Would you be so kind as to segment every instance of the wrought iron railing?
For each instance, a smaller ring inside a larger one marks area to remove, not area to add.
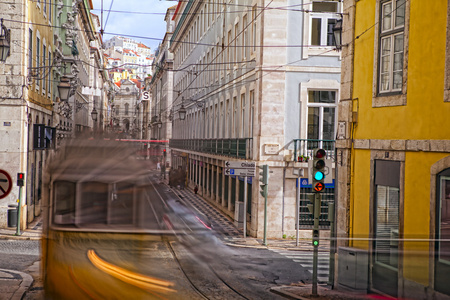
[[[335,140],[328,140],[306,139],[293,139],[294,148],[293,159],[300,162],[304,161],[308,161],[312,157],[312,153],[313,149],[320,148],[325,150],[327,155],[326,158],[335,160]]]
[[[199,152],[211,154],[220,155],[244,159],[252,159],[253,157],[252,145],[253,139],[251,138],[237,138],[233,139],[171,139],[168,145],[172,148],[175,148]]]

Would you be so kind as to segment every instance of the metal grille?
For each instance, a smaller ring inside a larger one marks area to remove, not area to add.
[[[307,205],[313,203],[310,199],[313,195],[310,188],[300,188],[300,196],[299,219],[299,229],[311,229],[314,224],[313,214],[309,212]],[[319,228],[324,229],[329,229],[330,223],[328,220],[328,204],[334,202],[334,188],[326,188],[322,194],[321,209],[321,213],[319,219]]]

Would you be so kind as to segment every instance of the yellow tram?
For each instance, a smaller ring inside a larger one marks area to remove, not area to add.
[[[164,250],[164,243],[173,238],[173,230],[169,230],[165,224],[168,209],[167,204],[154,187],[149,171],[152,166],[146,165],[147,161],[140,160],[136,157],[134,148],[130,148],[124,143],[102,140],[74,140],[61,147],[49,160],[48,168],[45,173],[45,182],[43,211],[42,268],[46,299],[160,299],[177,298],[177,273],[170,258]]]

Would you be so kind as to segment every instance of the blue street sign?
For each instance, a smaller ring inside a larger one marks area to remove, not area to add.
[[[308,178],[300,178],[300,187],[303,188],[312,188],[312,186],[309,182]],[[325,183],[325,188],[334,188],[335,186],[335,180],[333,179],[332,183]],[[298,180],[296,180],[296,187],[298,187]]]

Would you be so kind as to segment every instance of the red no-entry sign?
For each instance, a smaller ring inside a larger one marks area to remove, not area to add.
[[[11,192],[12,188],[12,181],[11,177],[6,171],[2,170],[0,170],[0,199],[2,199],[4,198]]]

